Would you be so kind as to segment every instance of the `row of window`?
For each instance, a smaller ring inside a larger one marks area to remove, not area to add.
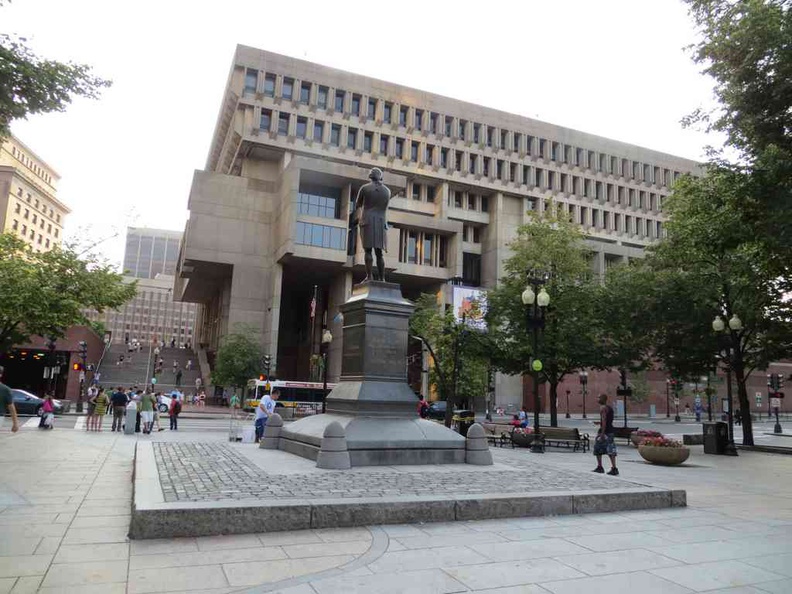
[[[346,250],[347,230],[342,228],[302,222],[298,221],[296,224],[295,237],[295,243],[305,245],[341,250]]]
[[[33,243],[34,241],[39,245],[41,245],[48,250],[52,246],[58,245],[56,241],[52,241],[48,238],[45,238],[39,233],[36,240],[36,231],[32,226],[28,231],[28,227],[25,223],[20,226],[19,220],[15,219],[12,222],[12,231],[18,231],[19,235],[25,239],[29,238]]]
[[[464,242],[475,243],[481,243],[481,235],[482,227],[473,225],[469,225],[465,224],[467,225],[463,225],[463,230],[462,237]]]
[[[375,133],[366,131],[362,133],[357,128],[333,124],[328,128],[326,122],[315,120],[313,124],[313,138],[334,146],[345,146],[349,149],[392,156],[417,163],[421,162],[472,174],[545,190],[558,191],[582,197],[602,200],[622,205],[654,210],[661,210],[662,195],[584,177],[481,155],[433,145],[378,133],[378,151],[373,150]],[[279,112],[277,130],[272,130],[272,111],[262,110],[261,129],[283,135],[294,135],[299,138],[307,139],[308,119],[283,112]],[[290,118],[296,118],[296,128],[292,132],[290,125]],[[405,148],[409,149],[409,156],[405,156]]]
[[[426,266],[447,267],[447,236],[403,228],[399,228],[399,252],[398,256],[399,262]]]
[[[448,206],[452,205],[456,208],[474,211],[489,212],[489,197],[487,196],[461,190],[450,189],[448,196]]]
[[[34,213],[31,218],[30,209],[25,208],[23,213],[20,203],[16,203],[14,211],[15,214],[21,214],[23,219],[31,221],[31,226],[35,226],[38,225],[42,230],[46,227],[47,233],[52,234],[57,238],[59,235],[59,230],[56,226],[53,231],[52,223],[47,223],[43,216],[40,217]]]
[[[51,175],[47,173],[44,169],[37,164],[23,152],[12,145],[12,156],[16,158],[37,175],[51,185],[52,179]]]
[[[680,176],[679,172],[538,137],[521,132],[497,128],[465,119],[399,104],[372,97],[364,97],[360,94],[317,84],[271,73],[266,73],[263,80],[263,95],[282,99],[388,124],[407,127],[496,149],[500,149],[543,158],[559,164],[566,164],[614,175],[640,182],[655,183],[669,187]],[[259,91],[259,70],[246,69],[244,93],[249,95]]]
[[[662,221],[620,213],[615,213],[600,209],[563,203],[560,207],[570,218],[574,222],[583,226],[606,231],[621,232],[645,238],[657,239],[662,237],[664,233]]]
[[[60,223],[60,214],[56,214],[53,208],[43,201],[40,202],[38,198],[34,199],[31,193],[27,192],[26,202],[38,210],[41,205],[41,212],[45,215],[49,215],[50,219],[54,219],[58,223]],[[17,187],[17,195],[19,199],[23,198],[25,192],[22,187]]]

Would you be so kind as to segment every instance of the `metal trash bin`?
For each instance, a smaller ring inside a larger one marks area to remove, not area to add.
[[[475,421],[475,412],[471,410],[455,410],[452,419],[455,424],[457,432],[465,438],[469,429]]]
[[[127,404],[125,412],[124,427],[124,434],[131,435],[135,433],[135,429],[137,412],[137,404],[133,401]]]
[[[704,448],[704,453],[709,454],[724,455],[728,441],[728,425],[724,422],[703,422]]]

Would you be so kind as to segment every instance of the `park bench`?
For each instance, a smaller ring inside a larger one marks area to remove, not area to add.
[[[537,438],[537,434],[524,434],[515,432],[515,427],[509,424],[489,423],[484,423],[484,427],[487,434],[488,442],[493,445],[497,445],[502,448],[505,444],[511,444],[512,448],[516,446],[521,447],[530,447]],[[544,434],[540,432],[538,435],[539,440],[544,441]],[[540,430],[544,432],[544,427]]]
[[[638,427],[614,427],[614,438],[626,438],[628,445],[631,443],[631,434],[639,429]]]
[[[543,426],[539,429],[544,436],[546,445],[552,445],[559,446],[563,444],[567,447],[572,447],[574,452],[579,450],[586,452],[590,447],[590,439],[588,434],[581,435],[578,429],[573,427],[549,427]]]

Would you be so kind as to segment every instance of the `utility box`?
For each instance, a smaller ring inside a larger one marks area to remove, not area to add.
[[[704,453],[709,454],[724,455],[728,441],[728,425],[724,422],[703,422],[704,448]]]

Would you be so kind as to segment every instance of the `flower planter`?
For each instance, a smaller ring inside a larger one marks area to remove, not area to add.
[[[663,437],[659,432],[649,431],[641,430],[643,431],[635,431],[630,435],[630,439],[634,447],[638,447],[644,439],[649,438]]]
[[[638,448],[640,455],[648,462],[653,464],[669,466],[681,464],[687,460],[690,454],[690,449],[686,447],[660,447],[648,445],[640,445]]]

